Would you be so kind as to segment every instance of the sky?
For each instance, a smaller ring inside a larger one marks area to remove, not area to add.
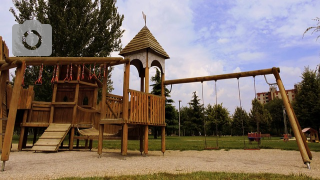
[[[124,48],[144,26],[144,21],[142,17],[142,11],[147,15],[147,26],[170,57],[165,63],[165,80],[214,75],[229,73],[249,71],[276,67],[280,67],[280,75],[286,89],[293,89],[294,85],[302,80],[301,75],[306,66],[314,70],[320,62],[320,40],[316,41],[317,34],[307,33],[303,38],[303,33],[308,27],[316,25],[315,17],[319,17],[320,1],[316,0],[206,0],[192,1],[188,0],[118,0],[116,5],[120,14],[125,15],[122,27],[125,31],[121,40]],[[217,103],[222,103],[232,115],[236,107],[240,105],[237,79],[216,81],[217,92],[215,92],[215,85],[214,81],[203,82],[203,99],[202,94],[201,83],[193,83],[172,85],[171,98],[175,101],[174,105],[178,107],[179,100],[181,100],[181,106],[187,106],[192,98],[192,92],[196,91],[201,103],[214,105],[217,95]],[[12,26],[16,23],[9,9],[13,5],[11,0],[1,0],[0,11],[0,34],[11,50]],[[250,111],[252,100],[255,96],[254,79],[251,77],[239,78],[241,104],[245,110]],[[122,95],[123,75],[123,65],[118,65],[111,74],[115,89],[112,93]],[[130,89],[139,90],[140,81],[135,67],[131,65],[130,82]],[[269,88],[263,76],[256,76],[255,81],[256,92],[267,92]],[[266,79],[271,83],[275,83],[275,78],[269,74]],[[150,68],[150,76],[155,75],[155,68]],[[113,52],[111,56],[118,56],[118,52]]]

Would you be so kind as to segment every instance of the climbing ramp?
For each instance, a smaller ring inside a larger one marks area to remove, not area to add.
[[[58,151],[58,149],[60,145],[66,136],[69,131],[71,127],[71,124],[61,124],[51,123],[49,126],[38,140],[34,145],[32,148],[33,151]]]

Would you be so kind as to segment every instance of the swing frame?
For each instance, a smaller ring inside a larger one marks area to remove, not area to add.
[[[210,81],[215,80],[230,79],[244,77],[255,76],[262,75],[273,74],[275,78],[282,97],[283,102],[285,106],[294,135],[303,161],[307,166],[310,170],[310,164],[312,157],[312,155],[305,139],[306,139],[302,132],[300,125],[294,112],[292,108],[288,98],[286,94],[285,89],[279,74],[280,72],[280,68],[274,67],[272,68],[259,70],[242,72],[236,73],[225,74],[209,76],[198,77],[179,79],[171,80],[167,80],[163,82],[163,86],[167,85],[197,82]]]

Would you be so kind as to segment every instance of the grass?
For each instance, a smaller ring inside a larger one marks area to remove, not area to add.
[[[157,180],[173,180],[196,179],[203,180],[208,179],[212,179],[231,180],[229,179],[235,180],[239,179],[240,180],[248,180],[246,179],[255,180],[280,179],[283,180],[309,180],[314,179],[310,177],[305,175],[285,175],[265,173],[237,173],[215,172],[193,172],[195,173],[177,174],[162,173],[143,175],[127,175],[112,177],[96,177],[82,178],[81,179],[88,180],[101,180],[105,179],[112,180],[121,180],[125,179],[140,180],[150,180],[148,179]],[[63,178],[59,180],[70,180],[79,179],[81,178],[76,177],[72,177],[68,178]]]
[[[204,146],[205,138],[202,136],[186,136],[182,137],[174,136],[166,136],[166,150],[178,150],[182,151],[187,150],[204,150]],[[217,141],[218,138],[218,145],[220,149],[230,150],[231,149],[244,149],[244,140],[247,148],[257,148],[258,146],[256,142],[249,143],[248,139],[241,136],[225,136],[217,138],[210,136],[206,137],[207,147],[216,147]],[[260,149],[270,149],[293,150],[299,150],[296,141],[285,142],[279,137],[272,137],[271,139],[263,138],[260,145]],[[161,136],[157,139],[153,139],[153,136],[149,136],[149,151],[161,151]],[[103,144],[103,148],[108,149],[120,149],[121,145],[121,140],[105,140]],[[139,140],[128,140],[128,150],[139,150]],[[307,143],[311,151],[320,151],[320,143]],[[14,134],[13,143],[18,143],[19,137]],[[28,136],[28,143],[32,144],[32,140],[33,136]],[[93,141],[93,147],[97,149],[97,141]],[[68,144],[68,137],[65,138],[64,145]],[[80,145],[84,145],[84,141],[80,141]]]

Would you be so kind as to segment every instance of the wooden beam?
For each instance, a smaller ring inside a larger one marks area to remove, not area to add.
[[[108,71],[108,65],[106,68],[106,74],[104,78],[103,79],[102,87],[102,91],[101,108],[100,119],[105,119],[106,117],[106,99],[107,89]],[[98,151],[99,157],[101,157],[103,145],[103,138],[104,124],[99,124],[99,130],[98,147]]]
[[[198,82],[208,81],[217,80],[228,79],[244,77],[255,76],[262,75],[273,74],[273,70],[280,72],[280,69],[275,67],[268,69],[264,69],[260,70],[250,71],[235,73],[225,74],[209,76],[198,77],[190,78],[178,79],[172,80],[168,80],[164,81],[164,85],[175,84],[187,83]]]
[[[294,133],[295,138],[297,143],[304,163],[310,165],[310,160],[311,152],[307,150],[308,145],[303,142],[303,138],[302,137],[303,135],[300,129],[299,128],[299,123],[295,120],[295,116],[286,93],[278,71],[275,69],[273,69],[273,73],[277,82],[279,89],[284,105],[286,109],[287,115],[288,115],[290,124]],[[310,152],[310,156],[309,154]]]
[[[55,83],[53,86],[53,92],[52,99],[50,114],[49,123],[53,123],[54,109],[54,105],[52,103],[54,103],[56,100],[57,91],[58,87],[58,84]],[[60,74],[60,65],[57,65],[56,76],[58,81]]]
[[[14,61],[11,63],[6,63],[1,65],[0,69],[1,71],[6,70],[10,70],[8,69],[15,68],[21,66],[22,62],[21,64],[21,61]]]
[[[161,129],[161,151],[164,155],[166,149],[165,142],[165,126],[162,126]]]
[[[79,85],[80,87],[79,83],[77,84],[76,85],[74,97],[74,102],[76,106],[73,107],[73,111],[72,124],[74,125],[76,121],[77,116],[77,112],[78,106],[77,107],[79,95]],[[76,128],[72,127],[71,128],[69,143],[69,150],[73,150],[74,139],[75,129]],[[79,71],[78,72],[79,74]]]
[[[25,67],[25,63],[19,68],[17,68],[16,72],[16,76],[15,80],[9,109],[10,109],[8,117],[8,121],[7,123],[5,136],[4,141],[3,150],[1,155],[1,159],[3,162],[3,164],[2,168],[4,171],[4,162],[9,160],[10,151],[11,147],[12,140],[14,127],[17,111],[18,104],[22,87],[21,86],[23,78],[23,71]]]
[[[7,57],[6,60],[7,63],[11,63],[15,61],[21,62],[24,61],[29,65],[41,65],[42,63],[45,65],[55,65],[59,64],[60,65],[77,64],[83,64],[83,63],[87,64],[91,64],[96,63],[101,64],[106,63],[114,65],[127,63],[126,62],[130,60],[128,59],[124,59],[121,57]]]
[[[126,64],[124,73],[124,77],[123,94],[123,119],[126,121],[124,122],[128,122],[128,110],[129,96],[128,92],[129,88],[130,70],[130,62],[129,62],[127,63]]]
[[[123,126],[122,131],[123,135],[122,133],[122,145],[121,149],[122,147],[121,154],[123,155],[127,155],[127,151],[128,137],[128,125],[126,122]]]
[[[3,115],[4,111],[6,111],[6,109],[3,109],[3,102],[7,100],[3,99],[6,97],[6,90],[7,86],[6,83],[8,79],[9,81],[9,70],[4,70],[6,71],[1,71],[0,80],[0,118],[6,118]],[[3,133],[5,132],[2,132],[3,128],[3,122],[4,121],[0,120],[0,151],[2,151],[3,139]]]
[[[148,125],[145,125],[144,128],[144,154],[147,155],[148,153],[148,134],[149,130]]]

